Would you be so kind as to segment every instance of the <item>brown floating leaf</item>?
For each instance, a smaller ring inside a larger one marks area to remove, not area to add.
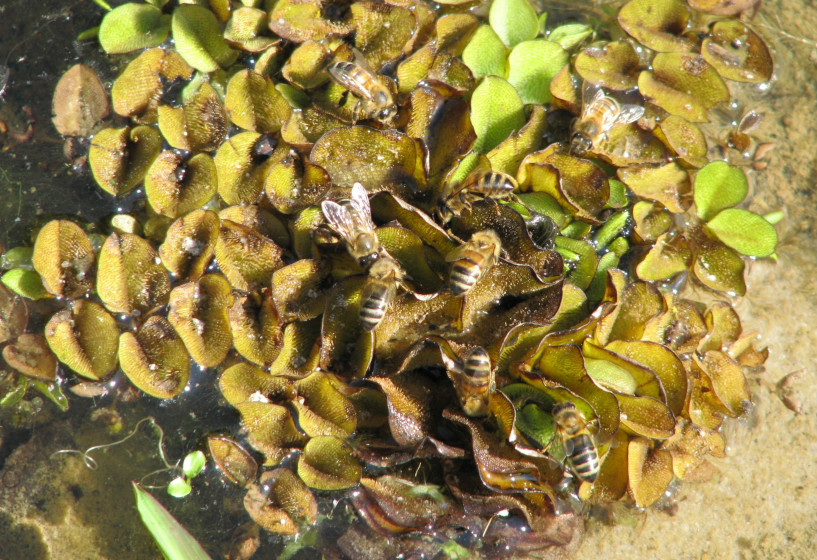
[[[108,116],[110,109],[107,94],[103,85],[93,70],[82,64],[76,64],[63,74],[55,88],[52,105],[53,123],[59,133],[65,136],[88,136],[98,122]]]
[[[593,222],[609,198],[610,191],[606,173],[591,161],[570,155],[561,151],[558,145],[554,144],[542,151],[530,154],[522,161],[517,178],[520,189],[524,192],[544,192],[555,198],[564,207],[575,214],[578,218]]]
[[[391,475],[384,475],[377,478],[361,478],[361,486],[366,490],[352,494],[353,502],[358,512],[373,529],[387,536],[414,531],[434,524],[438,518],[449,512],[454,506],[450,498],[443,494],[438,486],[420,484]]]
[[[257,463],[250,453],[234,440],[223,436],[209,436],[207,440],[208,450],[217,468],[232,482],[240,486],[245,487],[256,479],[258,468]]]
[[[2,352],[2,356],[8,366],[28,377],[40,380],[51,381],[56,380],[57,359],[50,349],[44,337],[36,334],[22,334],[12,343],[5,346]]]
[[[269,32],[267,11],[248,6],[242,6],[232,10],[224,30],[224,39],[230,44],[249,52],[261,52],[268,48],[277,40],[273,36],[263,36],[264,31]]]
[[[95,258],[92,245],[88,237],[82,229],[74,223],[66,220],[54,220],[47,223],[40,231],[35,242],[32,260],[35,271],[40,274],[43,284],[48,292],[59,297],[74,298],[82,295],[93,287],[92,272]]]
[[[278,0],[269,14],[269,27],[277,35],[293,42],[298,43],[308,40],[320,40],[331,34],[346,35],[354,30],[347,11],[340,10],[333,0],[321,0],[306,2],[298,0]],[[339,14],[338,18],[326,17],[324,14]]]
[[[351,17],[355,26],[355,46],[362,52],[370,66],[375,69],[379,69],[383,64],[395,60],[402,55],[405,46],[411,38],[415,30],[416,22],[415,17],[410,9],[382,3],[370,2],[355,2],[350,7]]]
[[[663,292],[666,310],[646,322],[642,336],[643,340],[655,342],[664,345],[679,355],[694,351],[702,338],[707,331],[702,314],[695,303],[689,300],[682,299],[669,292]]]
[[[424,165],[424,152],[418,141],[396,130],[381,131],[362,126],[356,126],[345,128],[339,128],[326,133],[315,143],[310,156],[312,162],[326,170],[336,186],[349,190],[355,182],[359,182],[371,192],[384,189],[392,190],[399,194],[409,194],[426,189],[427,183]]]
[[[470,70],[460,58],[455,56],[446,50],[441,50],[435,45],[428,44],[419,49],[399,64],[396,75],[398,81],[400,94],[407,94],[417,87],[422,80],[440,82],[457,91],[462,93],[473,90],[475,83],[474,78]]]
[[[170,281],[157,253],[150,244],[140,237],[130,234],[119,235],[114,233],[108,237],[99,253],[97,280],[97,293],[108,310],[115,313],[124,313],[138,317],[166,303],[170,289]]]
[[[271,297],[267,296],[259,300],[253,296],[237,296],[234,303],[228,310],[228,315],[233,335],[233,344],[237,352],[246,359],[256,364],[263,365],[268,365],[272,363],[279,353],[283,340],[283,327],[273,304]]]
[[[93,137],[89,151],[88,159],[91,170],[98,185],[107,192],[115,196],[124,195],[135,187],[143,178],[161,149],[162,139],[158,131],[148,126],[138,126],[132,129],[128,127],[119,129],[109,128],[102,130]]]
[[[690,16],[689,10],[684,1],[678,0],[632,0],[622,7],[618,15],[618,21],[622,28],[645,46],[658,52],[676,52],[693,50],[693,41],[683,36]]]
[[[214,158],[217,172],[218,193],[225,202],[230,205],[245,204],[254,204],[259,201],[263,190],[264,179],[271,165],[289,152],[289,148],[281,143],[274,145],[274,151],[268,158],[264,158],[259,149],[263,145],[267,144],[266,137],[254,132],[243,132],[232,136],[220,146]]]
[[[184,344],[168,321],[158,316],[151,316],[136,334],[125,332],[119,336],[119,359],[122,370],[136,387],[152,396],[163,399],[175,397],[183,391],[189,379],[189,358]]]
[[[297,397],[294,382],[290,379],[277,375],[272,375],[251,364],[241,362],[226,369],[219,379],[219,387],[224,397],[231,405],[236,406],[245,402],[252,402],[286,404]]]
[[[242,415],[243,423],[247,431],[249,443],[256,449],[266,455],[265,465],[272,465],[280,463],[294,448],[301,447],[308,439],[296,427],[288,408],[280,405],[271,403],[262,395],[256,395],[250,400],[234,405]]]
[[[406,448],[412,448],[420,445],[430,433],[430,421],[431,387],[424,379],[404,373],[400,373],[389,378],[374,377],[369,379],[374,383],[386,394],[389,412],[388,420],[392,436],[399,445]]]
[[[28,321],[28,307],[22,298],[9,290],[4,284],[0,283],[0,344],[17,337],[25,331]]]
[[[332,378],[327,374],[320,371],[315,371],[306,377],[295,382],[299,398],[293,400],[291,404],[298,412],[298,426],[311,437],[330,435],[342,438],[350,436],[354,433],[356,426],[356,415],[353,403],[333,385]]]
[[[175,287],[170,293],[168,319],[179,334],[193,359],[200,365],[206,367],[215,367],[223,361],[232,345],[232,337],[226,309],[233,303],[230,285],[223,276],[216,274],[206,274],[196,281]]]
[[[311,319],[322,314],[326,304],[326,299],[331,282],[329,275],[331,270],[325,260],[301,259],[274,272],[272,276],[272,295],[279,313],[284,322]]]
[[[729,90],[717,72],[697,53],[658,53],[652,61],[652,71],[644,71],[639,75],[638,86],[641,94],[663,109],[672,114],[681,116],[692,122],[708,122],[708,110],[730,99]]]
[[[596,503],[611,503],[620,500],[627,491],[629,475],[628,470],[628,436],[623,430],[619,430],[611,442],[608,450],[601,463],[598,477],[592,486],[583,484],[580,489],[580,497]]]
[[[706,456],[711,455],[715,457],[725,457],[725,443],[722,435],[718,433],[713,433],[699,426],[689,423],[682,427],[679,425],[675,435],[664,443],[663,448],[670,452],[672,459],[672,465],[674,473],[679,479],[684,480],[706,461]]]
[[[114,83],[111,90],[111,97],[114,110],[117,114],[128,117],[133,116],[139,116],[142,122],[154,122],[156,110],[162,91],[162,78],[169,81],[179,78],[189,79],[193,72],[192,68],[177,54],[173,51],[159,48],[154,48],[144,52],[132,61],[128,65]]]
[[[742,22],[734,20],[718,21],[711,27],[711,38],[704,39],[701,48],[701,53],[705,60],[714,67],[723,78],[737,81],[757,83],[770,80],[773,74],[774,65],[772,56],[766,44],[760,36]]]
[[[372,333],[363,329],[360,318],[361,292],[367,280],[367,276],[354,276],[337,283],[328,296],[326,309],[323,316],[320,361],[322,369],[347,377],[364,377],[371,362],[373,353]]]
[[[200,209],[195,210],[173,222],[167,232],[164,243],[158,248],[162,263],[170,272],[180,278],[194,280],[200,277],[204,272],[214,255],[216,241],[219,229],[219,217],[214,211]]]
[[[284,344],[277,358],[270,367],[270,372],[274,375],[285,375],[299,378],[309,374],[318,364],[319,353],[318,349],[321,332],[321,319],[319,317],[311,320],[288,323],[284,330]]]
[[[671,162],[659,167],[648,165],[639,165],[618,169],[618,177],[639,197],[660,202],[671,212],[678,213],[684,213],[692,204],[692,189],[689,174],[678,162]]]
[[[292,471],[286,468],[278,468],[271,471],[264,472],[259,479],[259,484],[250,486],[244,500],[245,508],[254,521],[271,532],[282,534],[296,534],[299,530],[298,525],[314,525],[317,521],[318,509],[317,502],[309,489]]]
[[[53,315],[45,328],[45,335],[49,345],[60,361],[82,376],[94,380],[102,379],[112,372],[116,364],[118,347],[119,331],[116,321],[103,307],[96,303],[85,299],[74,300],[71,310],[64,310]]]
[[[168,150],[160,154],[152,164],[145,177],[145,192],[150,206],[157,214],[173,218],[182,216],[205,205],[217,192],[216,168],[211,157],[206,154],[197,154],[187,160],[176,151]]]
[[[236,125],[244,129],[264,133],[273,133],[279,131],[284,124],[289,118],[291,109],[289,104],[275,87],[270,78],[250,70],[242,70],[233,76],[228,83],[225,98],[225,107],[231,121]]]
[[[222,271],[234,288],[244,291],[255,291],[269,284],[272,273],[283,266],[282,255],[282,249],[272,241],[264,236],[246,227],[227,220],[222,220],[215,248],[216,258]]]
[[[704,241],[696,247],[694,253],[693,271],[697,279],[706,286],[713,289],[735,294],[742,297],[745,293],[746,287],[744,276],[745,263],[737,252],[717,241]]]
[[[670,115],[659,123],[658,131],[660,132],[659,138],[684,162],[695,167],[701,167],[708,163],[707,154],[707,144],[703,132],[695,125],[676,115]]]
[[[324,199],[332,184],[329,174],[321,167],[304,158],[300,157],[298,153],[293,151],[271,167],[265,179],[264,187],[267,198],[278,211],[285,214],[293,214]]]
[[[219,212],[218,216],[222,220],[228,220],[249,228],[271,239],[277,244],[282,247],[286,247],[290,246],[290,235],[287,226],[281,218],[273,214],[269,211],[261,208],[257,205],[249,205],[243,204],[225,208]]]
[[[575,70],[584,80],[612,90],[628,90],[637,86],[638,72],[640,64],[639,57],[628,41],[616,41],[599,46],[588,47],[578,54],[575,61]]]
[[[723,15],[727,16],[736,15],[754,8],[759,5],[761,0],[688,0],[689,5],[694,9],[703,12],[716,15]]]
[[[191,152],[210,152],[216,150],[226,138],[228,126],[226,114],[218,95],[209,82],[205,82],[199,88],[195,95],[181,107],[173,107],[162,105],[158,107],[158,126],[165,140],[174,148]]]
[[[709,377],[716,396],[733,417],[741,416],[751,404],[751,396],[748,390],[747,380],[739,364],[726,353],[718,350],[709,350],[701,359],[697,355],[693,356],[697,364]]]
[[[651,284],[644,282],[635,282],[627,285],[617,296],[618,300],[616,308],[611,312],[599,320],[593,338],[601,344],[605,345],[614,340],[639,340],[644,330],[645,323],[664,310],[663,299],[657,289]]]
[[[742,332],[742,328],[739,316],[732,306],[723,302],[716,302],[706,311],[705,318],[707,333],[701,340],[697,348],[698,354],[704,354],[708,351],[713,350],[724,351],[740,338]]]
[[[653,439],[667,439],[674,433],[676,423],[674,415],[664,403],[651,397],[638,397],[616,393],[617,398],[621,412],[621,425],[627,432]]]
[[[674,477],[672,455],[668,451],[661,449],[650,451],[651,445],[650,440],[643,438],[634,438],[629,442],[628,455],[628,467],[630,491],[637,506],[642,508],[650,506],[663,496]]]
[[[321,490],[338,490],[351,487],[359,482],[362,472],[361,465],[353,455],[348,445],[338,438],[329,436],[320,436],[311,439],[306,445],[298,463],[298,475],[309,487]]]

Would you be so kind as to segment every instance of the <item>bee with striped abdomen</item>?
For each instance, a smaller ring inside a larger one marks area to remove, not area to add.
[[[595,481],[599,472],[599,461],[598,452],[584,415],[570,402],[564,402],[555,405],[552,410],[557,432],[565,451],[567,463],[578,479],[590,483]]]
[[[359,264],[365,268],[371,265],[379,257],[380,246],[372,220],[368,194],[365,188],[361,183],[355,183],[352,188],[350,200],[340,203],[328,200],[322,201],[322,211],[329,224],[344,240],[348,251],[351,256],[358,260]]]
[[[501,241],[498,235],[492,230],[483,230],[473,234],[470,240],[452,251],[447,255],[446,260],[452,263],[449,278],[449,287],[454,296],[461,296],[470,291],[490,267],[494,265],[500,256],[501,248]]]
[[[621,104],[614,98],[606,95],[602,88],[593,84],[585,83],[582,96],[583,102],[581,116],[573,123],[570,148],[570,154],[580,155],[598,148],[601,143],[607,140],[607,133],[616,127],[628,124],[641,118],[644,113],[644,106],[628,104]]]
[[[447,184],[442,193],[439,213],[444,222],[448,222],[455,215],[459,215],[465,209],[470,208],[472,203],[479,199],[506,200],[512,199],[514,190],[518,187],[516,182],[510,175],[497,171],[478,170],[469,174],[462,183],[452,188]]]
[[[399,284],[403,281],[405,274],[399,263],[390,256],[383,256],[374,263],[369,270],[369,277],[361,296],[360,315],[361,325],[364,330],[371,331],[375,329],[383,319],[388,308],[394,298]]]
[[[328,72],[334,80],[360,99],[354,109],[353,119],[356,121],[362,118],[372,118],[384,123],[391,121],[397,113],[397,107],[391,92],[384,82],[385,78],[373,73],[357,62],[338,61],[329,65]]]
[[[449,377],[452,381],[464,412],[470,417],[482,417],[488,415],[491,396],[496,389],[494,371],[488,354],[484,348],[477,346],[470,351],[463,362],[450,356],[446,365]]]

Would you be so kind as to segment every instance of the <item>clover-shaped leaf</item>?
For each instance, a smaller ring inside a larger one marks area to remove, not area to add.
[[[774,251],[778,241],[777,233],[773,226],[762,217],[747,210],[730,208],[722,211],[709,221],[706,226],[720,241],[744,255],[756,257],[765,257],[771,255]]]
[[[495,0],[491,5],[489,16],[490,25],[501,39],[507,46],[512,47],[523,41],[531,40],[537,35],[539,28],[539,23],[535,12],[528,0]]]
[[[723,209],[732,207],[743,201],[748,191],[748,185],[746,177],[743,171],[722,161],[715,161],[708,164],[697,173],[694,184],[694,200],[699,217],[704,220],[708,220]]]
[[[511,133],[520,129],[525,123],[524,104],[518,92],[512,85],[502,78],[488,75],[474,91],[471,100],[471,121],[477,136],[474,146],[474,150],[480,153],[485,153],[491,150],[508,137]]]

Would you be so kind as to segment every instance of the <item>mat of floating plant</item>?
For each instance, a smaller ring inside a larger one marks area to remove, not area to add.
[[[393,467],[419,454],[450,458],[439,484],[464,503],[456,478],[468,464],[495,495],[481,499],[479,517],[514,508],[533,526],[530,501],[544,494],[553,505],[564,452],[546,427],[553,402],[572,401],[597,425],[595,438],[604,459],[597,483],[579,488],[579,496],[593,504],[628,497],[640,506],[654,502],[670,482],[704,460],[685,422],[716,431],[725,415],[740,415],[749,396],[736,358],[745,365],[762,363],[727,305],[714,305],[703,316],[694,304],[665,295],[614,270],[634,256],[620,218],[630,204],[653,204],[645,218],[687,211],[695,201],[692,228],[678,232],[665,220],[644,222],[635,241],[644,257],[636,273],[654,274],[648,257],[673,264],[660,281],[688,268],[707,287],[740,293],[745,289],[739,253],[762,257],[775,249],[773,229],[764,244],[741,244],[745,223],[728,216],[757,221],[757,215],[729,208],[744,200],[727,181],[711,186],[664,130],[654,135],[670,164],[645,163],[630,147],[649,135],[649,125],[610,130],[593,152],[580,157],[540,145],[545,113],[533,107],[526,117],[522,100],[524,86],[488,76],[472,94],[470,120],[475,138],[437,138],[450,108],[461,112],[462,78],[433,68],[438,57],[458,55],[441,17],[436,24],[436,41],[397,64],[399,91],[409,98],[400,107],[405,135],[385,132],[375,120],[348,129],[342,125],[359,102],[346,92],[317,91],[313,107],[299,106],[285,124],[258,105],[240,123],[257,131],[236,134],[219,147],[215,159],[219,195],[230,204],[253,204],[290,239],[258,233],[256,220],[240,223],[222,217],[218,233],[193,247],[194,256],[213,254],[223,277],[211,272],[186,285],[175,278],[168,317],[190,355],[202,365],[220,364],[232,346],[245,360],[269,367],[278,388],[267,387],[268,374],[226,371],[219,382],[226,396],[234,390],[252,443],[271,464],[292,448],[304,449],[295,470],[312,489],[337,488],[357,483],[349,456],[369,465]],[[369,280],[340,233],[320,224],[319,200],[344,198],[355,180],[377,194],[370,199],[381,255],[392,255],[410,275],[372,335],[357,326],[362,291]],[[156,251],[128,231],[110,235],[98,257],[98,270],[114,271],[98,297],[111,312],[131,314],[137,324],[167,300]],[[463,298],[446,291],[446,259],[478,232],[490,229],[499,235],[504,253]],[[489,168],[517,176],[519,199],[504,206],[475,194],[464,211],[445,222],[438,213],[439,197],[474,171]],[[720,87],[702,59],[676,56],[643,78],[660,81],[651,118],[667,120],[676,103],[666,87]],[[133,161],[104,162],[95,175],[102,187],[133,188],[133,177],[158,165],[137,161],[153,152],[155,129],[117,130],[120,152],[135,148]],[[454,407],[443,411],[435,402],[465,401],[462,364],[476,346],[487,348],[498,391],[488,384],[486,412],[469,418]],[[87,251],[77,258],[70,247],[84,244],[68,222],[54,222],[51,229],[72,231],[68,253],[35,254],[34,262],[60,262],[55,278],[43,277],[55,295],[87,282]],[[401,526],[383,507],[394,491],[366,484],[358,509],[374,530],[415,533],[416,526]],[[148,201],[156,215],[145,220],[144,232],[150,241],[192,246],[168,237],[173,216],[150,197]],[[170,198],[183,199],[195,168],[177,166]],[[603,164],[612,161],[633,200],[617,198]],[[319,399],[297,385],[326,376],[322,383],[341,396]],[[282,141],[265,152],[257,148],[260,138],[280,127]],[[510,97],[501,119],[478,100]],[[541,215],[548,219],[550,233],[533,241],[532,226]],[[126,242],[147,252],[129,265],[122,248]],[[265,351],[241,350],[259,339],[278,342]],[[311,112],[320,132],[296,122]],[[713,432],[705,449],[716,452],[723,444]],[[432,430],[441,415],[451,422],[442,434]],[[690,75],[673,75],[673,60],[690,70]],[[303,181],[314,184],[312,196],[300,197]],[[112,152],[109,145],[93,143],[101,158]],[[357,431],[341,426],[348,417],[358,417]],[[129,108],[123,112],[148,124],[151,119]],[[451,26],[477,25],[452,14]],[[149,384],[134,375],[131,381],[150,394]],[[160,131],[173,146],[162,125],[162,105],[157,106]],[[282,308],[303,310],[287,321]],[[562,282],[562,260],[572,262]],[[294,121],[301,132],[287,138]],[[245,134],[241,156],[235,141]],[[143,371],[163,369],[152,361]],[[370,425],[358,423],[365,409]],[[386,518],[371,518],[377,506]],[[411,89],[418,63],[423,70]],[[584,48],[594,55],[603,44]],[[242,324],[250,344],[241,343]],[[275,98],[269,86],[255,85]],[[222,174],[231,188],[222,192]],[[522,546],[551,546],[543,541]]]

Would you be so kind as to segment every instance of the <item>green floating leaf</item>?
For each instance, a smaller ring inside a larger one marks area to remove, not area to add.
[[[194,5],[181,5],[174,9],[172,20],[172,31],[176,49],[179,55],[192,67],[203,72],[214,72],[235,62],[238,56],[238,51],[231,49],[223,38],[219,24],[213,12],[203,7]]]
[[[170,16],[162,14],[160,9],[149,5],[133,3],[126,3],[112,10],[105,15],[100,25],[98,35],[100,44],[107,54],[127,53],[141,49],[158,46],[166,40],[170,29]]]
[[[756,257],[766,257],[774,253],[778,240],[777,233],[773,226],[762,217],[752,212],[741,209],[726,209],[719,213],[706,224],[707,229],[726,245],[734,249],[744,255]]]
[[[50,382],[34,379],[30,379],[30,384],[39,392],[50,400],[64,412],[68,410],[69,406],[69,401],[62,391],[60,385],[55,382]]]
[[[167,560],[212,560],[202,547],[157,500],[137,483],[133,482],[137,508],[141,519],[151,534]]]
[[[496,33],[507,46],[512,47],[521,42],[533,39],[537,35],[539,28],[538,20],[535,12],[528,0],[494,0],[489,10],[489,23]]]
[[[697,173],[694,183],[694,200],[699,217],[704,220],[708,220],[722,210],[736,205],[744,200],[748,192],[748,182],[743,171],[722,161],[714,161],[705,166]]]
[[[555,28],[548,36],[548,40],[552,42],[557,43],[564,49],[569,51],[577,46],[593,34],[592,28],[586,24],[582,23],[568,23]]]
[[[488,25],[481,25],[474,33],[470,41],[463,51],[462,58],[471,71],[475,79],[479,79],[485,76],[492,75],[503,77],[507,76],[507,49],[495,31]]]
[[[510,83],[499,77],[487,76],[473,92],[471,100],[471,122],[477,137],[474,146],[475,152],[486,153],[498,145],[512,133],[522,128],[526,122],[523,102],[516,90]]]
[[[172,480],[168,485],[167,491],[169,495],[175,498],[184,498],[192,492],[192,487],[188,480],[181,476],[179,476]]]
[[[545,104],[551,101],[550,84],[554,77],[569,61],[569,54],[558,44],[548,40],[539,39],[520,43],[513,48],[508,58],[509,67],[508,82],[516,88],[524,103],[532,103]]]
[[[48,296],[48,292],[44,288],[41,277],[37,272],[23,268],[13,268],[2,275],[0,281],[13,292],[23,297],[34,300],[41,299]]]
[[[185,455],[182,465],[182,470],[188,478],[193,478],[202,472],[206,464],[206,455],[200,450],[198,450]]]

